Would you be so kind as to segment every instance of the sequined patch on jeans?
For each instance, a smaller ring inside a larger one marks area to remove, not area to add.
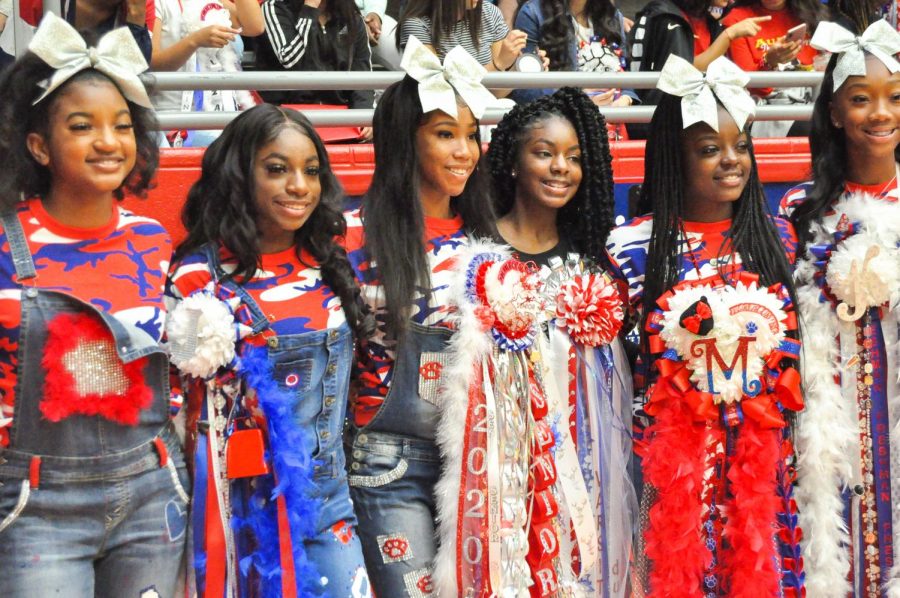
[[[383,535],[377,536],[377,541],[382,558],[385,564],[395,563],[411,559],[413,555],[407,536],[405,534],[395,533],[396,534]]]
[[[449,354],[442,352],[425,352],[420,355],[419,367],[418,388],[419,396],[424,400],[440,408],[440,398],[439,394],[444,368],[449,363]]]
[[[351,543],[354,533],[353,528],[345,519],[334,524],[331,528],[331,530],[337,540],[346,545]]]
[[[411,598],[428,598],[432,597],[434,588],[432,580],[432,568],[423,568],[407,573],[403,577],[408,596]]]
[[[74,349],[62,355],[61,361],[66,370],[70,373],[75,383],[74,392],[79,396],[83,397],[91,395],[123,395],[129,389],[129,381],[126,376],[120,360],[111,340],[85,340],[79,341]]]

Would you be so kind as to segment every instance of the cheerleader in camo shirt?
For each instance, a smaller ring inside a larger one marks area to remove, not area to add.
[[[809,595],[823,598],[900,596],[900,568],[896,564],[894,528],[900,525],[900,426],[900,382],[898,378],[900,322],[900,207],[897,184],[900,131],[900,66],[894,57],[900,50],[900,35],[885,21],[878,21],[858,37],[832,23],[822,23],[811,41],[813,47],[833,52],[813,114],[811,145],[814,181],[790,191],[782,201],[782,211],[791,215],[801,242],[796,279],[805,339],[803,376],[808,408],[799,419],[797,442],[799,462],[797,499],[803,528]]]
[[[791,225],[768,214],[746,126],[754,106],[744,88],[748,77],[723,57],[712,63],[705,77],[680,57],[671,57],[661,73],[659,87],[665,94],[652,119],[641,198],[642,216],[611,231],[607,246],[613,274],[619,278],[633,318],[640,323],[642,345],[636,416],[637,477],[642,477],[641,545],[634,581],[635,595],[773,597],[802,595],[802,576],[791,484],[789,427],[790,411],[801,409],[798,374],[792,366],[798,351],[792,299],[790,267],[795,241]]]
[[[188,425],[197,488],[192,517],[194,579],[201,595],[218,598],[223,595],[305,596],[322,595],[337,598],[372,595],[363,561],[347,484],[342,440],[355,338],[364,339],[373,327],[344,251],[334,240],[345,228],[339,209],[344,196],[329,166],[326,150],[308,120],[297,112],[263,104],[240,115],[206,151],[200,180],[192,187],[183,214],[189,237],[177,249],[168,292],[174,304],[167,328],[173,362],[188,379]]]

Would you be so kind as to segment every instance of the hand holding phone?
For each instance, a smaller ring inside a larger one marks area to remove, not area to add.
[[[804,40],[806,36],[807,32],[807,27],[806,23],[802,23],[794,27],[789,30],[784,37],[786,42],[800,42]]]

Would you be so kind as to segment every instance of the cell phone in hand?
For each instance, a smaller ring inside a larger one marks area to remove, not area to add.
[[[784,37],[786,42],[799,42],[804,40],[806,36],[807,32],[807,26],[805,23],[801,23],[801,24],[794,27],[789,30]]]

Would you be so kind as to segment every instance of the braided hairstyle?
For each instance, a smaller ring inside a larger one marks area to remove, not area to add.
[[[188,233],[187,238],[176,249],[174,261],[178,261],[210,242],[224,246],[237,259],[237,268],[228,276],[237,282],[246,281],[254,277],[261,263],[257,224],[258,212],[254,198],[254,165],[258,151],[276,138],[285,128],[294,128],[313,142],[320,164],[321,194],[318,205],[303,226],[294,233],[295,250],[299,259],[302,250],[308,251],[318,262],[323,280],[340,299],[343,310],[357,340],[364,341],[374,331],[374,319],[363,300],[346,252],[334,239],[344,234],[346,225],[342,215],[344,192],[331,169],[326,147],[307,118],[298,112],[268,104],[262,104],[242,113],[225,127],[221,135],[207,149],[203,157],[200,179],[191,187],[182,214],[182,221]]]
[[[37,104],[32,103],[45,91],[38,83],[47,80],[55,71],[35,54],[28,52],[0,76],[0,153],[5,163],[0,170],[0,210],[6,210],[17,203],[20,197],[45,196],[50,190],[51,178],[49,169],[36,161],[27,147],[26,141],[29,133],[37,133],[46,139],[49,135],[49,127],[59,99],[79,83],[106,82],[118,88],[115,83],[104,74],[94,69],[86,69],[77,73]],[[157,125],[153,111],[126,99],[131,117],[136,144],[136,164],[113,196],[121,200],[126,193],[144,197],[158,165],[159,152],[156,134]]]
[[[810,241],[812,234],[811,226],[814,221],[821,219],[832,204],[839,199],[844,190],[846,179],[846,168],[849,160],[845,132],[833,124],[831,117],[831,105],[834,99],[834,72],[840,54],[835,53],[831,58],[825,71],[820,94],[815,103],[811,125],[810,146],[812,163],[813,185],[808,191],[804,200],[791,214],[791,220],[795,227],[799,240],[798,255],[804,255],[806,244]],[[900,161],[900,145],[894,149],[895,161]]]
[[[544,96],[524,105],[518,105],[506,114],[493,133],[487,157],[494,193],[494,205],[498,216],[506,215],[512,208],[517,194],[516,181],[511,175],[519,161],[523,142],[533,127],[551,117],[562,117],[571,123],[576,132],[581,150],[582,181],[573,199],[558,211],[557,228],[567,235],[578,252],[596,261],[604,255],[606,238],[614,222],[613,170],[605,119],[588,97],[580,89],[565,87],[548,96]]]
[[[645,177],[641,192],[638,212],[643,214],[653,211],[653,220],[648,252],[642,304],[643,309],[641,330],[645,329],[647,320],[656,307],[656,301],[679,281],[682,250],[680,239],[685,238],[683,219],[686,204],[691,199],[685,196],[685,174],[682,153],[683,124],[680,97],[664,93],[652,119],[645,151]],[[748,138],[751,163],[749,179],[739,199],[734,203],[732,223],[718,255],[736,252],[740,255],[744,270],[759,274],[761,283],[768,286],[780,282],[788,290],[796,306],[796,297],[792,281],[792,270],[779,233],[773,221],[759,176],[748,125],[745,131]],[[725,260],[720,260],[719,275],[727,281]],[[644,357],[648,366],[652,357],[644,342]]]
[[[571,64],[570,48],[575,41],[575,36],[569,4],[569,0],[540,0],[540,9],[544,19],[540,32],[540,47],[545,50],[550,61],[550,70],[559,71],[573,70],[578,66]],[[607,43],[623,44],[616,7],[611,0],[588,0],[585,6],[585,12],[589,18],[595,35],[605,39]]]
[[[836,19],[841,16],[845,17],[855,28],[854,33],[861,34],[870,25],[882,17],[880,15],[880,10],[884,4],[884,0],[832,0],[830,6],[832,18]]]

